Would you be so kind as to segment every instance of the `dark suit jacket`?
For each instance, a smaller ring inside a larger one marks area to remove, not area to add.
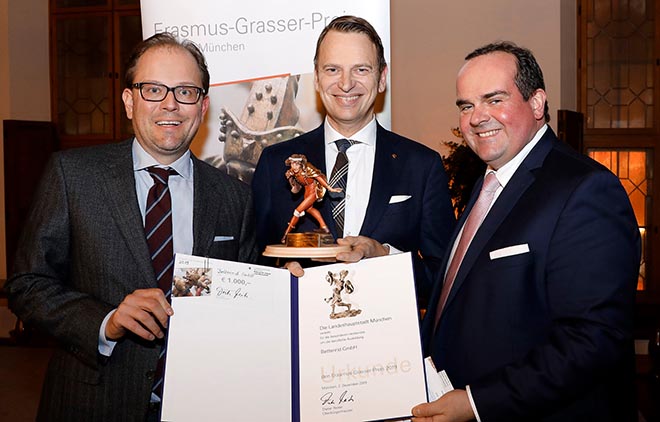
[[[605,168],[561,143],[549,129],[525,159],[492,207],[472,241],[457,275],[437,329],[434,334],[435,306],[431,306],[423,322],[422,335],[426,355],[431,355],[438,369],[445,369],[455,388],[464,388],[468,383],[482,421],[628,421],[634,418],[633,354],[632,335],[635,291],[640,261],[639,231],[627,196],[618,179]],[[528,245],[529,252],[495,258],[490,253],[517,245]],[[480,190],[479,181],[459,226],[463,223]],[[437,303],[442,286],[439,282],[431,300]]]
[[[26,323],[41,328],[57,339],[61,347],[56,350],[48,368],[39,411],[39,420],[68,421],[143,421],[149,401],[160,345],[144,341],[130,335],[120,340],[109,358],[102,358],[98,352],[99,329],[103,318],[134,290],[157,287],[150,259],[136,193],[131,151],[131,140],[123,143],[61,152],[54,155],[46,170],[17,252],[14,274],[7,283],[11,309]],[[253,262],[257,258],[251,196],[249,187],[193,157],[194,179],[193,254],[236,261]],[[214,242],[214,236],[235,236],[233,241]]]
[[[368,206],[360,234],[391,245],[402,251],[412,251],[415,258],[415,274],[417,281],[419,300],[428,300],[432,281],[439,266],[455,224],[455,220],[448,191],[448,181],[439,154],[423,145],[386,130],[378,124],[373,179]],[[322,125],[316,129],[298,137],[267,148],[263,151],[255,172],[252,184],[255,207],[259,248],[263,251],[266,245],[279,243],[296,206],[300,203],[302,197],[291,193],[289,184],[284,175],[286,170],[285,161],[293,153],[304,154],[310,162],[330,178],[325,165],[324,129]],[[336,237],[330,202],[327,198],[315,205],[320,211],[332,234]],[[316,221],[306,216],[301,219],[296,228],[297,232],[311,231],[318,228]],[[393,204],[389,203],[392,195],[410,195],[411,199]],[[418,250],[424,259],[420,260],[417,255]]]

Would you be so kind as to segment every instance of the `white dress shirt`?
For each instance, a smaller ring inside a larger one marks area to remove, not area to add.
[[[358,236],[364,220],[370,196],[375,158],[377,124],[374,116],[368,124],[349,138],[347,138],[334,130],[326,118],[324,125],[325,154],[327,178],[330,179],[338,152],[335,141],[339,139],[349,139],[360,142],[351,146],[346,153],[349,161],[344,218],[344,236]]]
[[[154,185],[153,179],[146,169],[152,166],[169,167],[177,171],[178,175],[170,175],[168,182],[172,203],[173,248],[175,253],[192,254],[193,242],[193,211],[194,189],[194,175],[191,156],[189,150],[173,163],[168,166],[163,166],[143,149],[144,148],[134,139],[132,147],[133,167],[139,208],[142,216],[143,225],[145,220],[147,196],[150,188]],[[117,342],[108,340],[105,336],[105,328],[110,317],[116,310],[112,310],[104,319],[99,330],[99,351],[102,355],[110,356]]]
[[[521,151],[508,162],[499,169],[495,170],[488,166],[484,176],[490,172],[494,173],[500,185],[496,191],[494,197],[484,218],[485,219],[488,213],[494,204],[504,188],[513,176],[522,162],[544,134],[547,129],[547,124],[539,129],[530,142],[525,145]],[[464,225],[455,239],[448,262],[449,264],[453,258],[464,228]],[[449,268],[445,268],[445,277],[447,269]]]
[[[146,208],[146,203],[149,190],[154,184],[153,179],[146,169],[151,166],[168,167],[177,171],[178,175],[171,175],[168,182],[172,203],[173,249],[175,253],[192,254],[193,240],[193,212],[194,186],[192,161],[189,150],[173,163],[168,166],[163,166],[147,153],[138,142],[134,140],[133,147],[133,165],[136,184],[136,191],[140,210],[144,223]]]

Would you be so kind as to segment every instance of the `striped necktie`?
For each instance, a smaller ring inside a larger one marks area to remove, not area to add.
[[[174,169],[151,167],[147,169],[154,181],[153,185],[148,192],[145,219],[145,233],[150,252],[153,267],[158,287],[164,292],[167,300],[171,302],[171,293],[174,263],[171,196],[168,184],[169,176],[178,174]],[[162,399],[166,346],[166,340],[161,348],[152,391]]]
[[[338,152],[335,164],[332,171],[329,183],[331,187],[338,187],[342,189],[343,195],[338,195],[334,198],[331,197],[333,219],[334,219],[338,239],[344,236],[344,220],[347,182],[348,178],[348,171],[349,163],[346,151],[353,145],[360,142],[354,140],[340,139],[335,142],[338,148]]]
[[[154,181],[154,185],[150,188],[147,199],[145,218],[145,233],[158,286],[166,295],[166,299],[170,299],[174,263],[173,250],[172,211],[171,196],[168,184],[169,176],[178,174],[175,170],[153,167],[147,169]]]

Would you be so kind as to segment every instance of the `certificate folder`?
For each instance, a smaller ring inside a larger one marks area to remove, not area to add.
[[[364,260],[353,264],[340,263],[306,269],[304,278],[293,278],[287,270],[178,254],[175,260],[172,306],[174,310],[169,326],[162,419],[166,421],[251,421],[264,420],[306,422],[329,421],[369,421],[407,418],[413,405],[427,401],[411,260],[409,253]]]

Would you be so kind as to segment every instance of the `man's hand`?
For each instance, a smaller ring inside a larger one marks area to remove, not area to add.
[[[364,258],[368,258],[387,255],[389,254],[389,248],[375,240],[364,236],[348,236],[337,240],[338,245],[348,245],[352,247],[351,251],[338,253],[336,257],[338,261],[352,262],[356,262]]]
[[[415,406],[412,410],[413,418],[413,422],[465,422],[475,419],[475,417],[466,390],[454,390],[447,393],[438,399],[430,403],[425,403]]]
[[[304,275],[304,271],[301,265],[296,261],[288,261],[284,266],[284,268],[288,269],[293,276],[297,277],[301,277]]]
[[[313,261],[330,263],[339,261],[350,262],[357,262],[364,258],[389,255],[389,248],[381,244],[375,240],[364,236],[348,236],[344,238],[337,239],[337,244],[351,246],[351,251],[338,253],[336,258],[313,258]],[[304,270],[300,264],[294,260],[286,263],[284,267],[288,269],[293,276],[300,277],[304,276]]]
[[[137,290],[125,297],[116,310],[109,319],[105,331],[105,335],[108,340],[115,341],[126,335],[127,332],[131,332],[146,340],[153,340],[156,338],[163,338],[164,334],[162,328],[167,327],[168,319],[174,312],[170,305],[167,301],[162,290],[157,288]]]

